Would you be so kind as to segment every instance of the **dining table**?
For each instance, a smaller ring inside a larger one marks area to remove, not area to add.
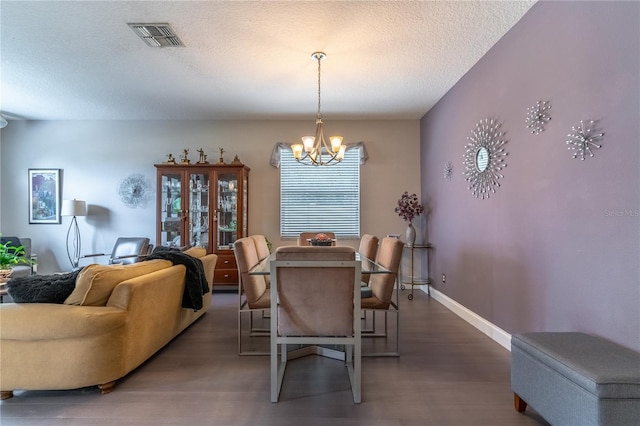
[[[356,260],[361,261],[361,274],[389,274],[393,272],[374,261],[365,257],[358,252],[356,252]],[[275,252],[274,252],[254,266],[249,272],[249,275],[270,275],[270,262],[276,260]]]

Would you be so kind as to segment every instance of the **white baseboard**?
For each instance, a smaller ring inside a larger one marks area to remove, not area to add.
[[[431,287],[430,291],[431,297],[446,307],[461,318],[469,323],[506,349],[510,351],[511,347],[511,335],[495,325],[488,321],[444,294]],[[426,286],[420,290],[426,292]]]

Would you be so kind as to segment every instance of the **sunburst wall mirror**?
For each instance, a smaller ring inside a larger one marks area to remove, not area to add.
[[[501,124],[491,118],[486,118],[477,123],[476,128],[471,131],[472,135],[467,137],[468,141],[463,158],[465,180],[469,183],[469,188],[474,196],[482,199],[489,198],[491,193],[495,193],[497,188],[500,187],[499,179],[503,178],[502,169],[506,167],[505,158],[507,154],[503,146],[508,142],[504,137],[505,133],[500,130]]]
[[[144,175],[140,174],[131,174],[121,181],[118,186],[118,193],[122,202],[129,208],[133,208],[144,207],[151,199],[153,195],[151,189],[151,185]]]

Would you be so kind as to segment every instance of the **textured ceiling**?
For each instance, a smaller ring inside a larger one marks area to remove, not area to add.
[[[317,106],[317,64],[309,55],[318,50],[328,53],[322,64],[322,111],[327,119],[417,119],[426,113],[533,5],[532,1],[144,1],[0,1],[0,111],[10,119],[65,120],[153,119],[288,119],[314,116]],[[130,23],[169,23],[187,47],[150,48],[126,25]]]

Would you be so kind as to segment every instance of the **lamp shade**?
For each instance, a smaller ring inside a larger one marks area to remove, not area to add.
[[[62,205],[61,212],[61,216],[86,216],[87,214],[86,205],[86,201],[81,200],[72,199],[74,200],[63,200]]]

